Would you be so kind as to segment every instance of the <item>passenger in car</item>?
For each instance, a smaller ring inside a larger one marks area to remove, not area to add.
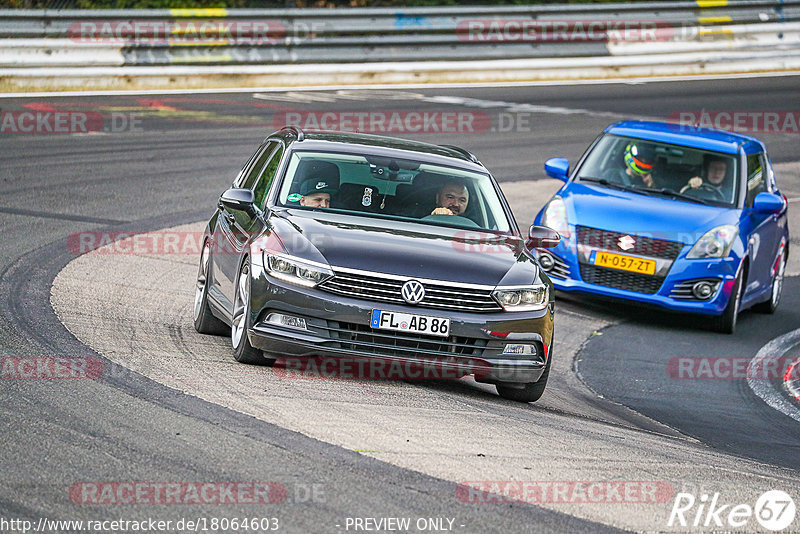
[[[300,200],[300,205],[310,207],[316,207],[329,208],[331,204],[331,195],[335,194],[338,190],[333,183],[329,183],[329,180],[312,178],[303,182],[300,192],[302,196]]]
[[[649,143],[629,143],[626,147],[623,156],[625,167],[624,171],[627,179],[630,185],[636,186],[655,187],[656,185],[653,176],[656,165],[654,148]]]
[[[469,192],[465,184],[455,180],[451,180],[444,184],[437,193],[436,198],[436,207],[431,213],[431,215],[459,215],[463,216],[467,208],[469,200]]]

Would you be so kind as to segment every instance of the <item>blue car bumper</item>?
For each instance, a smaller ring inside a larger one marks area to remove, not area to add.
[[[579,260],[575,244],[565,238],[557,247],[547,250],[538,250],[536,255],[550,254],[555,260],[554,267],[547,271],[556,289],[567,292],[577,292],[632,301],[664,308],[675,311],[711,315],[720,315],[724,310],[730,298],[741,260],[733,255],[718,259],[685,259],[690,248],[687,244],[673,262],[659,287],[657,279],[650,282],[651,292],[636,291],[623,288],[624,283],[614,284],[613,279],[625,278],[626,272],[609,269],[602,269],[603,274],[610,274],[605,279],[612,278],[612,286],[586,282],[583,278],[582,271],[595,267]],[[692,285],[705,280],[715,285],[715,289],[708,298],[702,300],[691,292]],[[645,279],[648,275],[634,275],[641,279]]]

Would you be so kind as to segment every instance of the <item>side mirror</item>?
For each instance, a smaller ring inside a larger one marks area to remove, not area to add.
[[[528,239],[525,244],[529,248],[551,248],[556,246],[561,240],[561,236],[554,230],[546,226],[532,225],[529,230]]]
[[[255,213],[254,200],[255,202],[254,193],[250,189],[234,188],[230,188],[222,194],[219,201],[220,205],[232,210],[244,211],[248,213]]]
[[[569,170],[569,161],[565,158],[552,158],[545,161],[544,167],[546,174],[551,177],[565,182],[568,180]]]
[[[780,213],[784,208],[784,203],[782,198],[778,195],[766,192],[762,192],[757,194],[754,200],[753,207],[754,211],[758,213]]]

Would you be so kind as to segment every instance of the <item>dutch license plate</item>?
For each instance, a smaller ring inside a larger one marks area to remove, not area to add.
[[[643,274],[651,275],[655,274],[656,262],[653,260],[645,259],[624,255],[599,251],[592,251],[589,259],[589,263],[602,267],[616,269]]]
[[[450,318],[433,317],[379,310],[373,309],[371,319],[371,327],[376,329],[409,332],[442,337],[447,337],[449,334]]]

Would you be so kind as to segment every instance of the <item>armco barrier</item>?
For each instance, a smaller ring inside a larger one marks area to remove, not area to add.
[[[415,69],[419,81],[434,81],[434,70],[439,73],[459,68],[466,77],[473,69],[461,67],[477,61],[494,71],[502,61],[517,60],[526,73],[559,65],[566,71],[588,66],[625,76],[627,67],[639,74],[644,63],[635,57],[656,55],[660,65],[706,65],[700,72],[721,71],[708,62],[727,64],[722,70],[792,70],[800,60],[800,0],[700,0],[694,1],[479,7],[300,9],[51,10],[0,10],[0,86],[13,86],[20,80],[91,77],[192,75],[215,74],[257,75],[299,73],[298,81],[310,71],[302,65],[358,65],[359,72],[385,73],[377,81],[411,81],[402,63],[428,65]],[[498,72],[496,79],[519,79],[520,73],[509,73],[505,78]],[[441,81],[453,81],[457,75],[452,71]],[[341,68],[343,75],[354,70]],[[655,68],[652,74],[664,74]]]

